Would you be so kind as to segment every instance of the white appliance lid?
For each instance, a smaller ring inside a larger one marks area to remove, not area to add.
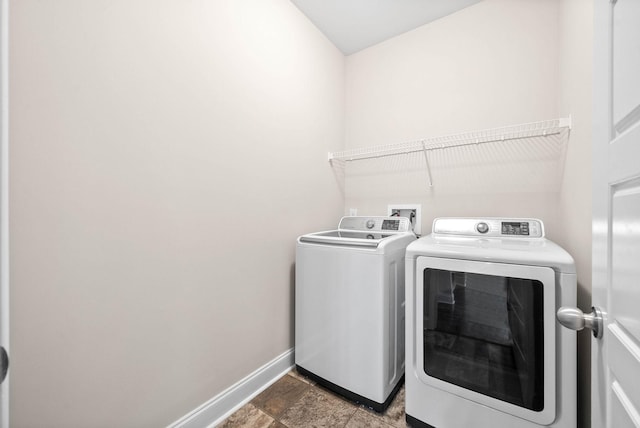
[[[385,240],[404,237],[408,235],[415,236],[411,231],[411,225],[409,219],[402,217],[368,216],[345,216],[340,220],[339,229],[306,234],[299,237],[299,242],[334,245],[352,246],[372,248],[376,248]]]
[[[384,235],[371,233],[362,231],[359,232],[336,230],[331,231],[321,232],[304,235],[299,238],[300,242],[306,242],[324,244],[369,247],[377,247],[383,239],[386,239],[395,235]]]

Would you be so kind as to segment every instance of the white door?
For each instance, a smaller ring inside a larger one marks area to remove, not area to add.
[[[592,339],[592,428],[620,428],[631,427],[640,428],[640,0],[596,0],[594,12],[595,19],[594,38],[594,161],[593,272],[593,306],[602,309],[604,324],[602,339]]]

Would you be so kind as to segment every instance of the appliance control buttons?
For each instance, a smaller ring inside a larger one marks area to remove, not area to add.
[[[487,223],[483,222],[481,222],[476,225],[476,229],[479,233],[484,234],[488,232],[489,231],[489,227]]]
[[[370,219],[366,221],[366,226],[368,229],[372,229],[375,225],[375,221],[372,219]]]

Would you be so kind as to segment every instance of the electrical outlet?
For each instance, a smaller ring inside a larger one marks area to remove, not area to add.
[[[412,228],[415,234],[419,236],[421,233],[421,204],[389,204],[387,216],[397,216],[404,217],[408,218],[411,222]]]
[[[357,216],[357,208],[350,208],[349,211],[349,216]]]

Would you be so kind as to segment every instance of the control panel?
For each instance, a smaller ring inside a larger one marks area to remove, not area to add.
[[[501,235],[509,235],[528,236],[530,235],[529,230],[529,224],[528,220],[523,222],[501,222]]]
[[[433,233],[438,234],[484,237],[509,237],[532,238],[540,238],[544,237],[544,226],[541,220],[535,219],[501,218],[436,218],[433,224]]]
[[[411,231],[411,224],[408,218],[400,217],[377,217],[355,216],[348,216],[342,218],[338,227],[340,230],[358,230],[367,231],[390,232],[404,232]]]

